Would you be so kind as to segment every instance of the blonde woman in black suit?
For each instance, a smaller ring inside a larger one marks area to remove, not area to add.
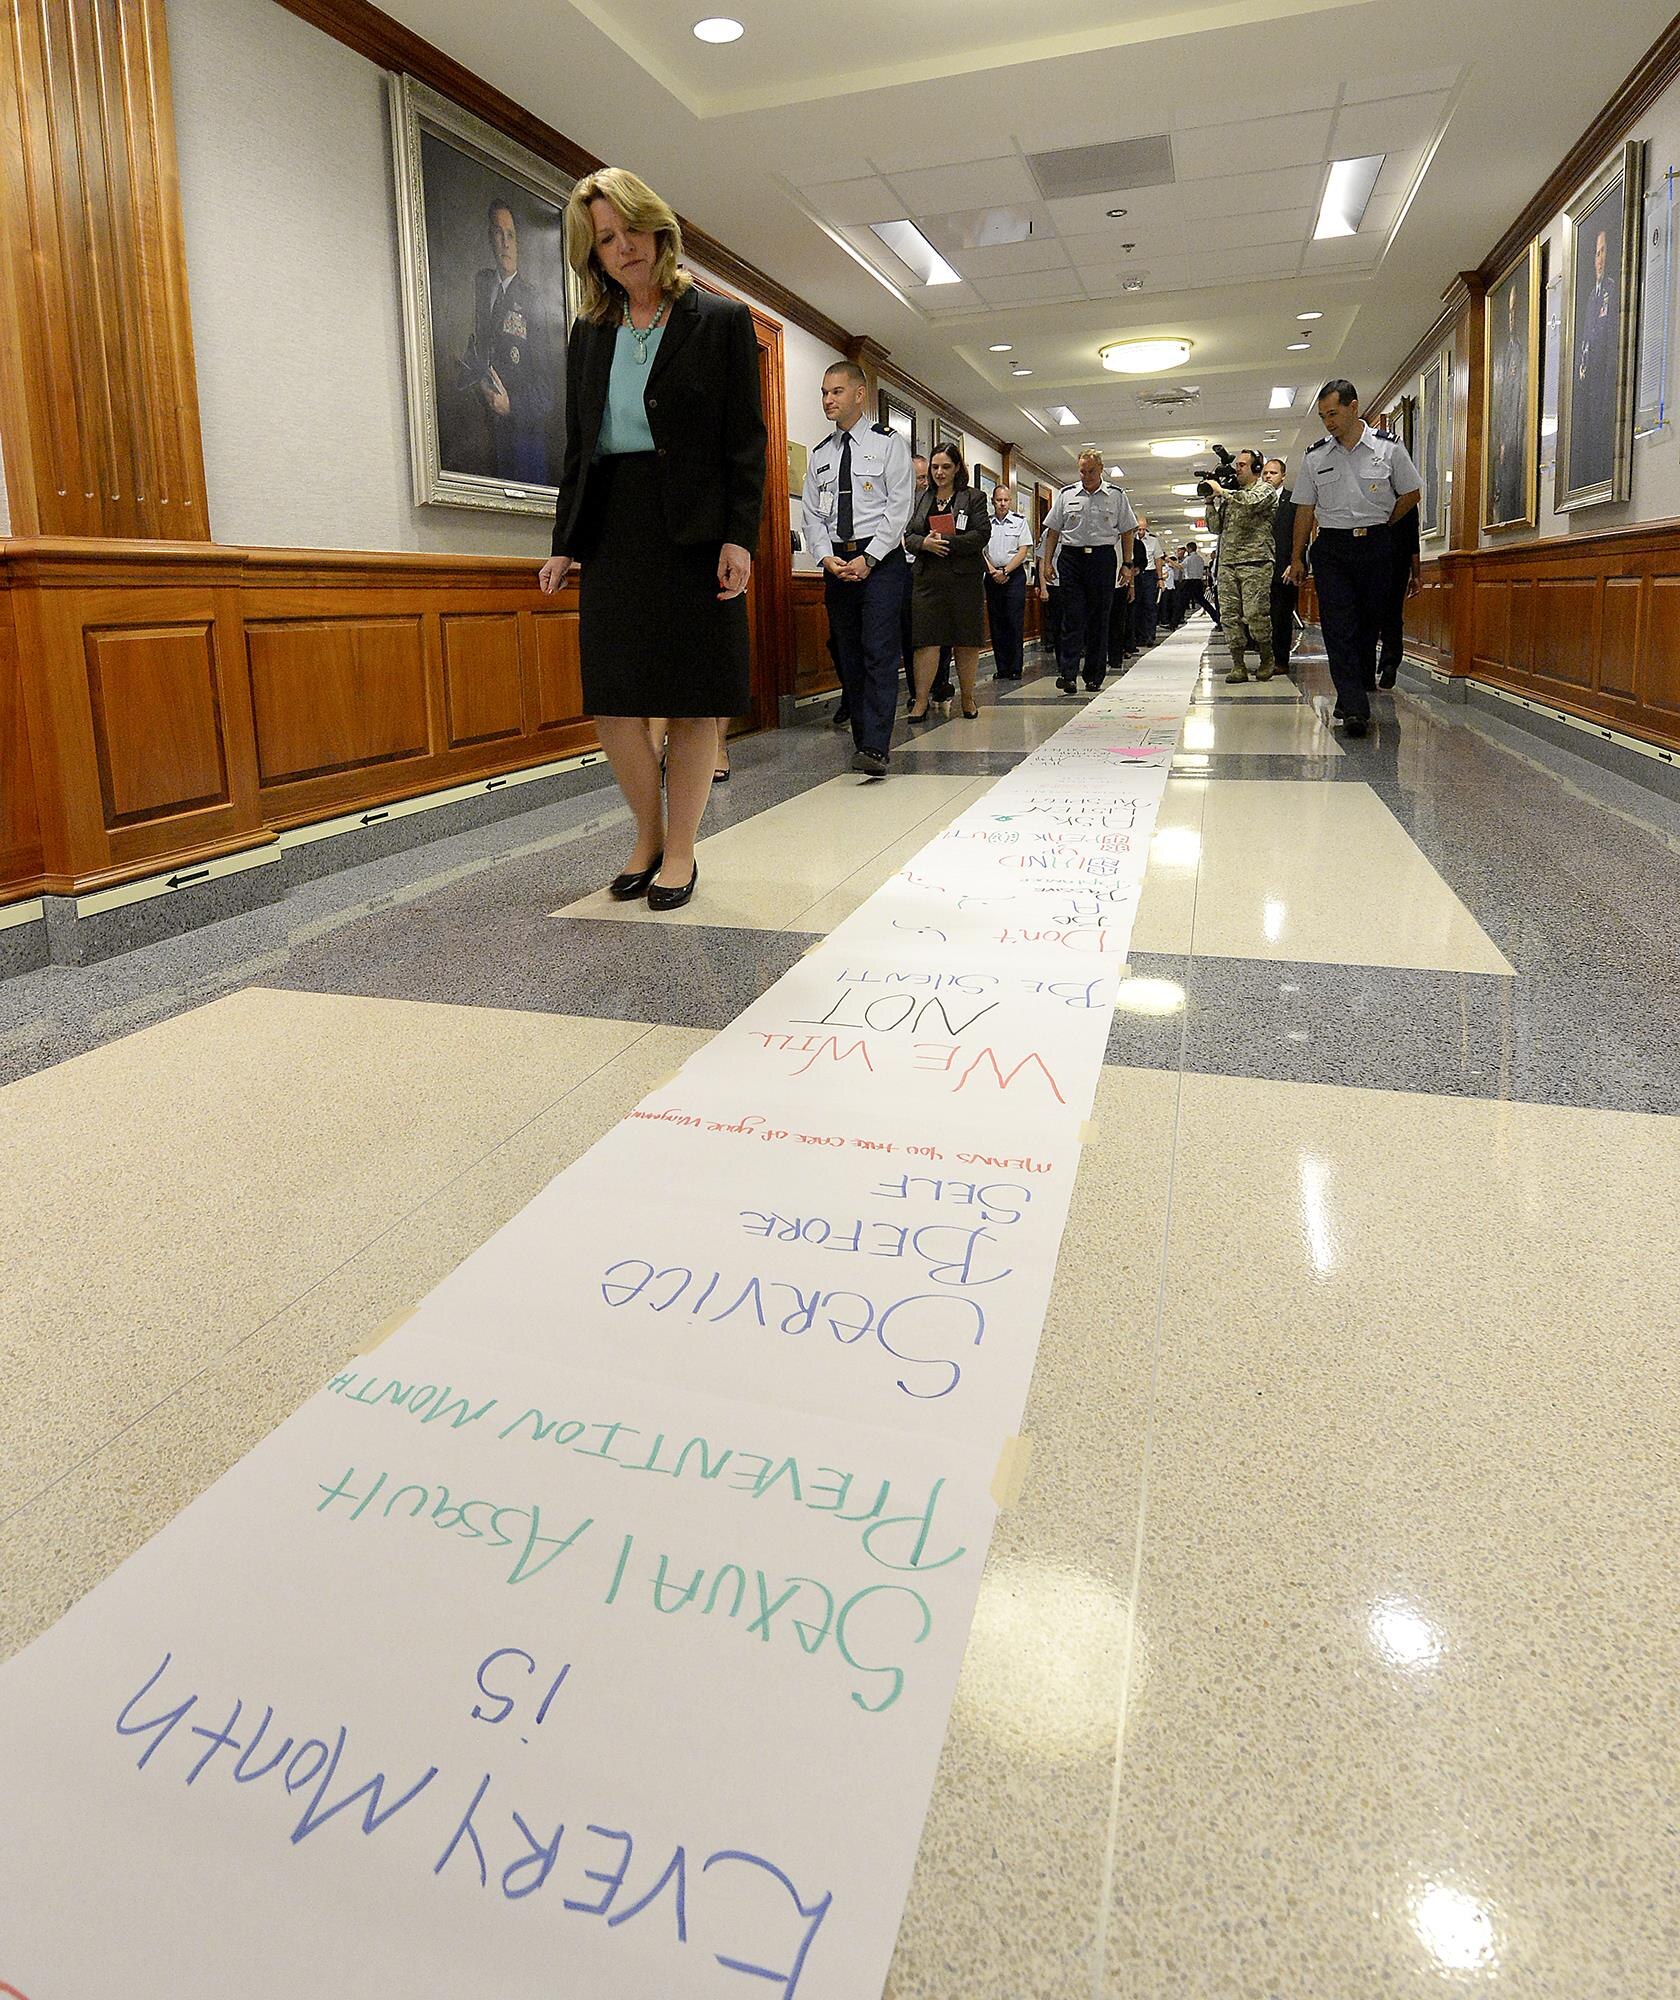
[[[538,573],[542,590],[552,593],[580,567],[580,640],[584,701],[636,823],[636,844],[609,892],[620,901],[645,895],[650,908],[669,911],[689,901],[698,880],[694,848],[717,757],[716,716],[741,714],[751,706],[746,591],[761,518],[766,452],[756,337],[747,307],[701,290],[680,266],[681,236],[674,212],[643,181],[623,168],[604,168],[580,180],[567,202],[567,250],[580,301],[568,348],[566,439],[551,556]],[[646,724],[654,715],[669,718],[664,785]]]

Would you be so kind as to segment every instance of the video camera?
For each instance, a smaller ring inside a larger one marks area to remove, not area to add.
[[[1204,498],[1211,498],[1215,488],[1231,491],[1237,490],[1238,482],[1233,468],[1235,455],[1221,444],[1213,444],[1211,448],[1219,464],[1213,469],[1198,476],[1197,493]]]

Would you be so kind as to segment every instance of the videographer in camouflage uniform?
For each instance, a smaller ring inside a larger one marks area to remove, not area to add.
[[[1218,570],[1222,628],[1233,659],[1227,682],[1240,684],[1248,679],[1245,658],[1245,632],[1260,654],[1259,681],[1269,681],[1275,672],[1271,615],[1271,591],[1274,563],[1274,520],[1280,494],[1261,478],[1262,459],[1257,452],[1245,449],[1236,453],[1230,464],[1235,486],[1227,488],[1204,479],[1197,488],[1206,501],[1206,521],[1219,537]]]

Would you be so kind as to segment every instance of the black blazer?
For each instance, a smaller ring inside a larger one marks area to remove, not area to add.
[[[991,504],[979,487],[969,486],[955,489],[949,505],[942,507],[931,481],[925,492],[916,499],[903,543],[918,559],[917,572],[921,574],[921,559],[930,516],[936,511],[951,511],[958,523],[945,558],[928,557],[929,573],[936,562],[955,574],[979,576],[982,571],[981,553],[991,540]]]
[[[645,407],[658,458],[666,531],[679,546],[735,543],[752,552],[758,541],[765,483],[767,435],[762,410],[756,334],[746,306],[707,292],[695,285],[674,301],[646,383]],[[568,343],[565,450],[556,508],[552,553],[580,558],[588,554],[589,523],[583,519],[585,494],[606,402],[618,324],[577,319]]]

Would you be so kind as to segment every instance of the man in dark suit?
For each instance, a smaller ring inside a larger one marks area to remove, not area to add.
[[[474,274],[474,332],[461,362],[458,386],[481,402],[488,421],[494,476],[505,480],[546,485],[556,480],[550,465],[547,434],[555,379],[554,355],[547,313],[536,291],[518,272],[517,226],[511,208],[498,198],[486,212],[493,265]]]
[[[1286,487],[1286,464],[1282,459],[1271,458],[1264,463],[1262,478],[1281,494],[1274,520],[1274,561],[1270,600],[1274,666],[1278,672],[1287,673],[1295,635],[1295,620],[1298,597],[1297,587],[1284,579],[1292,558],[1295,504]]]
[[[1594,233],[1593,286],[1578,317],[1576,332],[1575,387],[1570,413],[1570,485],[1581,486],[1601,483],[1614,478],[1616,455],[1616,411],[1620,321],[1615,274],[1609,266],[1609,230],[1601,224]]]

